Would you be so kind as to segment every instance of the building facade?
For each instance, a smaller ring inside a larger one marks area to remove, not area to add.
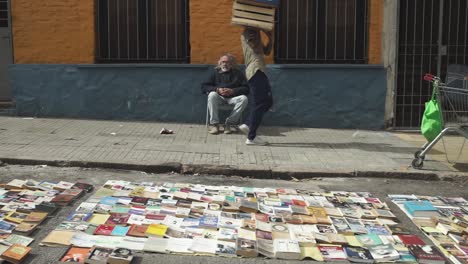
[[[0,0],[0,15],[0,34],[9,34],[9,51],[13,64],[0,70],[0,99],[14,99],[18,114],[51,117],[147,120],[178,122],[204,122],[206,109],[206,97],[200,93],[199,84],[224,52],[231,52],[242,65],[240,35],[242,28],[231,24],[232,0],[50,0],[39,2],[24,0]],[[269,75],[275,98],[275,111],[265,117],[266,124],[277,125],[315,127],[381,129],[385,127],[416,127],[423,103],[430,89],[421,83],[420,93],[410,95],[419,99],[408,104],[399,99],[408,100],[409,85],[414,90],[414,84],[400,79],[401,59],[406,58],[402,67],[409,69],[408,51],[401,48],[426,42],[427,30],[419,35],[420,23],[439,24],[439,20],[426,18],[428,14],[435,14],[440,5],[457,4],[462,13],[457,15],[459,24],[465,23],[467,0],[283,0],[276,14],[274,36],[274,53],[267,58]],[[467,26],[459,26],[453,36],[461,36],[457,43],[466,44]],[[452,6],[446,6],[445,20],[449,19]],[[10,82],[1,81],[2,71]],[[410,78],[417,79],[418,75],[413,73]],[[415,36],[411,40],[401,36]],[[2,27],[2,18],[8,23]],[[421,58],[421,65],[426,64]]]

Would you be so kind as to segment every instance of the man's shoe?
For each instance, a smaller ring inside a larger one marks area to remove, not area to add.
[[[247,139],[245,143],[247,145],[260,145],[262,146],[270,144],[266,141],[257,136],[257,137],[252,140]]]
[[[243,133],[247,135],[249,132],[249,127],[245,124],[243,124],[239,126],[239,130]]]
[[[227,124],[224,126],[224,134],[232,134],[231,126]]]
[[[208,133],[209,131],[209,133],[214,135],[219,133],[219,128],[217,124],[215,125],[210,125],[209,129]]]

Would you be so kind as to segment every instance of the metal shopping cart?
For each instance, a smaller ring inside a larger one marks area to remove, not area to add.
[[[468,137],[468,66],[460,65],[449,65],[447,71],[447,80],[444,84],[439,77],[429,74],[424,75],[424,80],[431,82],[433,87],[436,91],[437,99],[439,103],[442,114],[444,129],[439,133],[435,139],[423,145],[421,149],[415,152],[412,167],[416,169],[419,169],[423,167],[425,156],[442,137],[450,133],[451,134],[455,133],[460,135],[467,139]],[[465,141],[460,147],[460,155],[465,142]]]

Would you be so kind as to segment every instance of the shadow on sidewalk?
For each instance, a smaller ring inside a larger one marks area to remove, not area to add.
[[[459,171],[462,172],[468,172],[468,163],[457,163],[453,165],[453,169],[454,168]]]
[[[411,154],[417,151],[419,148],[411,147],[400,147],[394,146],[390,144],[385,144],[353,143],[319,143],[321,142],[315,143],[296,143],[290,142],[292,143],[271,143],[267,146],[276,147],[286,147],[307,148],[330,149],[358,149],[366,151],[375,152],[381,152],[402,153],[406,153]]]
[[[294,127],[269,127],[268,129],[262,128],[259,129],[258,133],[263,136],[270,136],[283,137],[287,136],[283,133],[287,133],[295,131],[303,131],[308,130],[308,128]]]

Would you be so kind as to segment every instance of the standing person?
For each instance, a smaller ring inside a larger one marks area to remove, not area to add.
[[[272,38],[270,32],[265,32],[268,38],[268,42],[265,46],[261,39],[260,30],[255,28],[246,27],[241,35],[241,41],[246,69],[246,76],[250,89],[250,93],[251,97],[249,101],[250,105],[250,112],[245,124],[242,125],[238,128],[247,135],[246,145],[266,145],[269,143],[256,135],[257,130],[261,123],[264,113],[266,112],[272,107],[273,103],[271,88],[269,81],[265,73],[266,69],[264,56],[270,54],[272,49]]]
[[[210,123],[209,134],[219,134],[219,109],[221,105],[233,105],[233,109],[229,117],[226,119],[224,127],[224,134],[231,134],[234,127],[238,124],[242,113],[248,105],[248,97],[249,89],[246,78],[241,70],[237,69],[235,62],[235,58],[230,54],[228,53],[220,57],[218,64],[213,70],[207,79],[202,83],[201,88],[203,93],[208,94],[208,109],[210,117]]]

